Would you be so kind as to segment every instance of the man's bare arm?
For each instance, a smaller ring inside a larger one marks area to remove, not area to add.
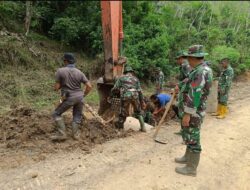
[[[92,89],[92,86],[90,82],[87,82],[85,85],[84,97],[87,96]]]
[[[56,82],[58,83],[55,83],[54,88],[55,91],[58,91],[61,87],[60,83]]]

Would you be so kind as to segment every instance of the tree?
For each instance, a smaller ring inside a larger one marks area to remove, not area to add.
[[[32,16],[32,1],[26,1],[26,9],[25,24],[25,34],[27,37],[30,29],[30,25]]]

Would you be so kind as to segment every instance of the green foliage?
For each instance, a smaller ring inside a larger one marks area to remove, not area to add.
[[[240,52],[234,48],[225,46],[218,46],[214,47],[212,52],[212,56],[211,56],[214,61],[218,62],[224,58],[229,58],[232,65],[237,66],[238,63],[239,65]]]
[[[170,77],[178,72],[174,57],[177,51],[181,49],[185,49],[193,44],[204,44],[206,51],[213,55],[218,51],[223,54],[221,55],[210,56],[209,59],[216,62],[219,57],[226,53],[232,56],[232,62],[238,74],[249,69],[250,33],[249,15],[250,3],[246,2],[199,1],[165,1],[123,1],[124,44],[123,51],[123,55],[127,56],[130,64],[136,70],[139,77],[150,79],[154,68],[160,66],[165,74]],[[101,17],[101,11],[100,2],[96,1],[35,1],[32,5],[32,15],[31,30],[37,32],[50,38],[58,40],[63,44],[67,44],[90,57],[96,57],[103,53]],[[25,2],[21,1],[5,1],[0,3],[0,16],[1,20],[0,25],[15,31],[22,26],[25,15]],[[17,20],[19,25],[14,24]]]
[[[20,2],[6,1],[5,2],[1,2],[0,5],[0,16],[2,17],[6,17],[14,19],[18,18],[21,19],[24,15],[25,13],[24,4]]]
[[[165,70],[167,70],[168,61],[166,58],[168,55],[168,51],[169,47],[168,42],[168,36],[166,32],[166,28],[161,18],[156,14],[152,14],[152,12],[143,12],[144,16],[143,18],[141,14],[137,13],[135,17],[129,16],[131,12],[133,16],[133,12],[137,12],[133,9],[131,9],[127,16],[131,18],[125,18],[134,22],[129,22],[125,28],[124,50],[124,54],[129,58],[129,63],[134,69],[138,71],[139,77],[143,77],[152,75],[152,70],[157,66],[161,67]],[[149,3],[139,3],[134,9],[141,10],[152,11],[153,7],[145,6]]]
[[[91,94],[89,94],[85,97],[85,101],[91,104],[92,105],[98,105],[99,103],[99,96],[96,88],[89,93]]]
[[[247,70],[245,65],[240,63],[239,61],[240,59],[240,52],[236,49],[231,47],[223,46],[215,46],[217,47],[213,48],[212,54],[210,55],[211,59],[214,64],[213,68],[214,67],[216,71],[218,70],[218,66],[220,62],[223,58],[229,58],[230,60],[231,65],[235,68],[235,73],[238,74]]]
[[[61,40],[63,43],[68,44],[73,41],[77,39],[79,39],[79,30],[81,25],[79,20],[66,17],[67,18],[60,18],[56,19],[54,24],[51,29],[51,34],[57,39]]]

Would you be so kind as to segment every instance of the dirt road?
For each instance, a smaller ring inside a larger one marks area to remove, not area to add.
[[[43,159],[37,162],[23,162],[13,168],[0,168],[0,189],[62,189],[105,190],[195,190],[250,190],[250,184],[250,99],[249,95],[250,89],[250,85],[244,85],[234,87],[232,94],[229,116],[224,120],[218,120],[208,115],[207,116],[202,129],[202,143],[203,149],[197,177],[188,177],[176,174],[173,169],[178,165],[173,161],[175,157],[183,154],[185,147],[181,143],[181,137],[172,134],[179,130],[178,123],[172,121],[159,132],[168,139],[168,144],[164,145],[158,144],[151,140],[153,133],[147,134],[138,133],[126,138],[113,140],[101,145],[96,146],[89,154],[79,150],[46,155],[46,159]]]

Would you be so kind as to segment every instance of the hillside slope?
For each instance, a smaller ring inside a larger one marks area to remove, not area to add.
[[[68,51],[75,52],[71,47],[62,47],[57,42],[49,40],[46,38],[37,34],[32,33],[28,39],[22,35],[5,31],[0,31],[0,108],[0,112],[4,111],[14,104],[30,105],[35,108],[50,108],[52,103],[58,99],[58,94],[53,91],[54,78],[54,74],[57,68],[63,66],[62,57],[64,52]],[[88,58],[81,53],[77,52],[75,53],[77,60],[77,67],[87,74],[88,77],[92,78],[92,75],[98,75],[100,72],[101,59],[92,60]]]

